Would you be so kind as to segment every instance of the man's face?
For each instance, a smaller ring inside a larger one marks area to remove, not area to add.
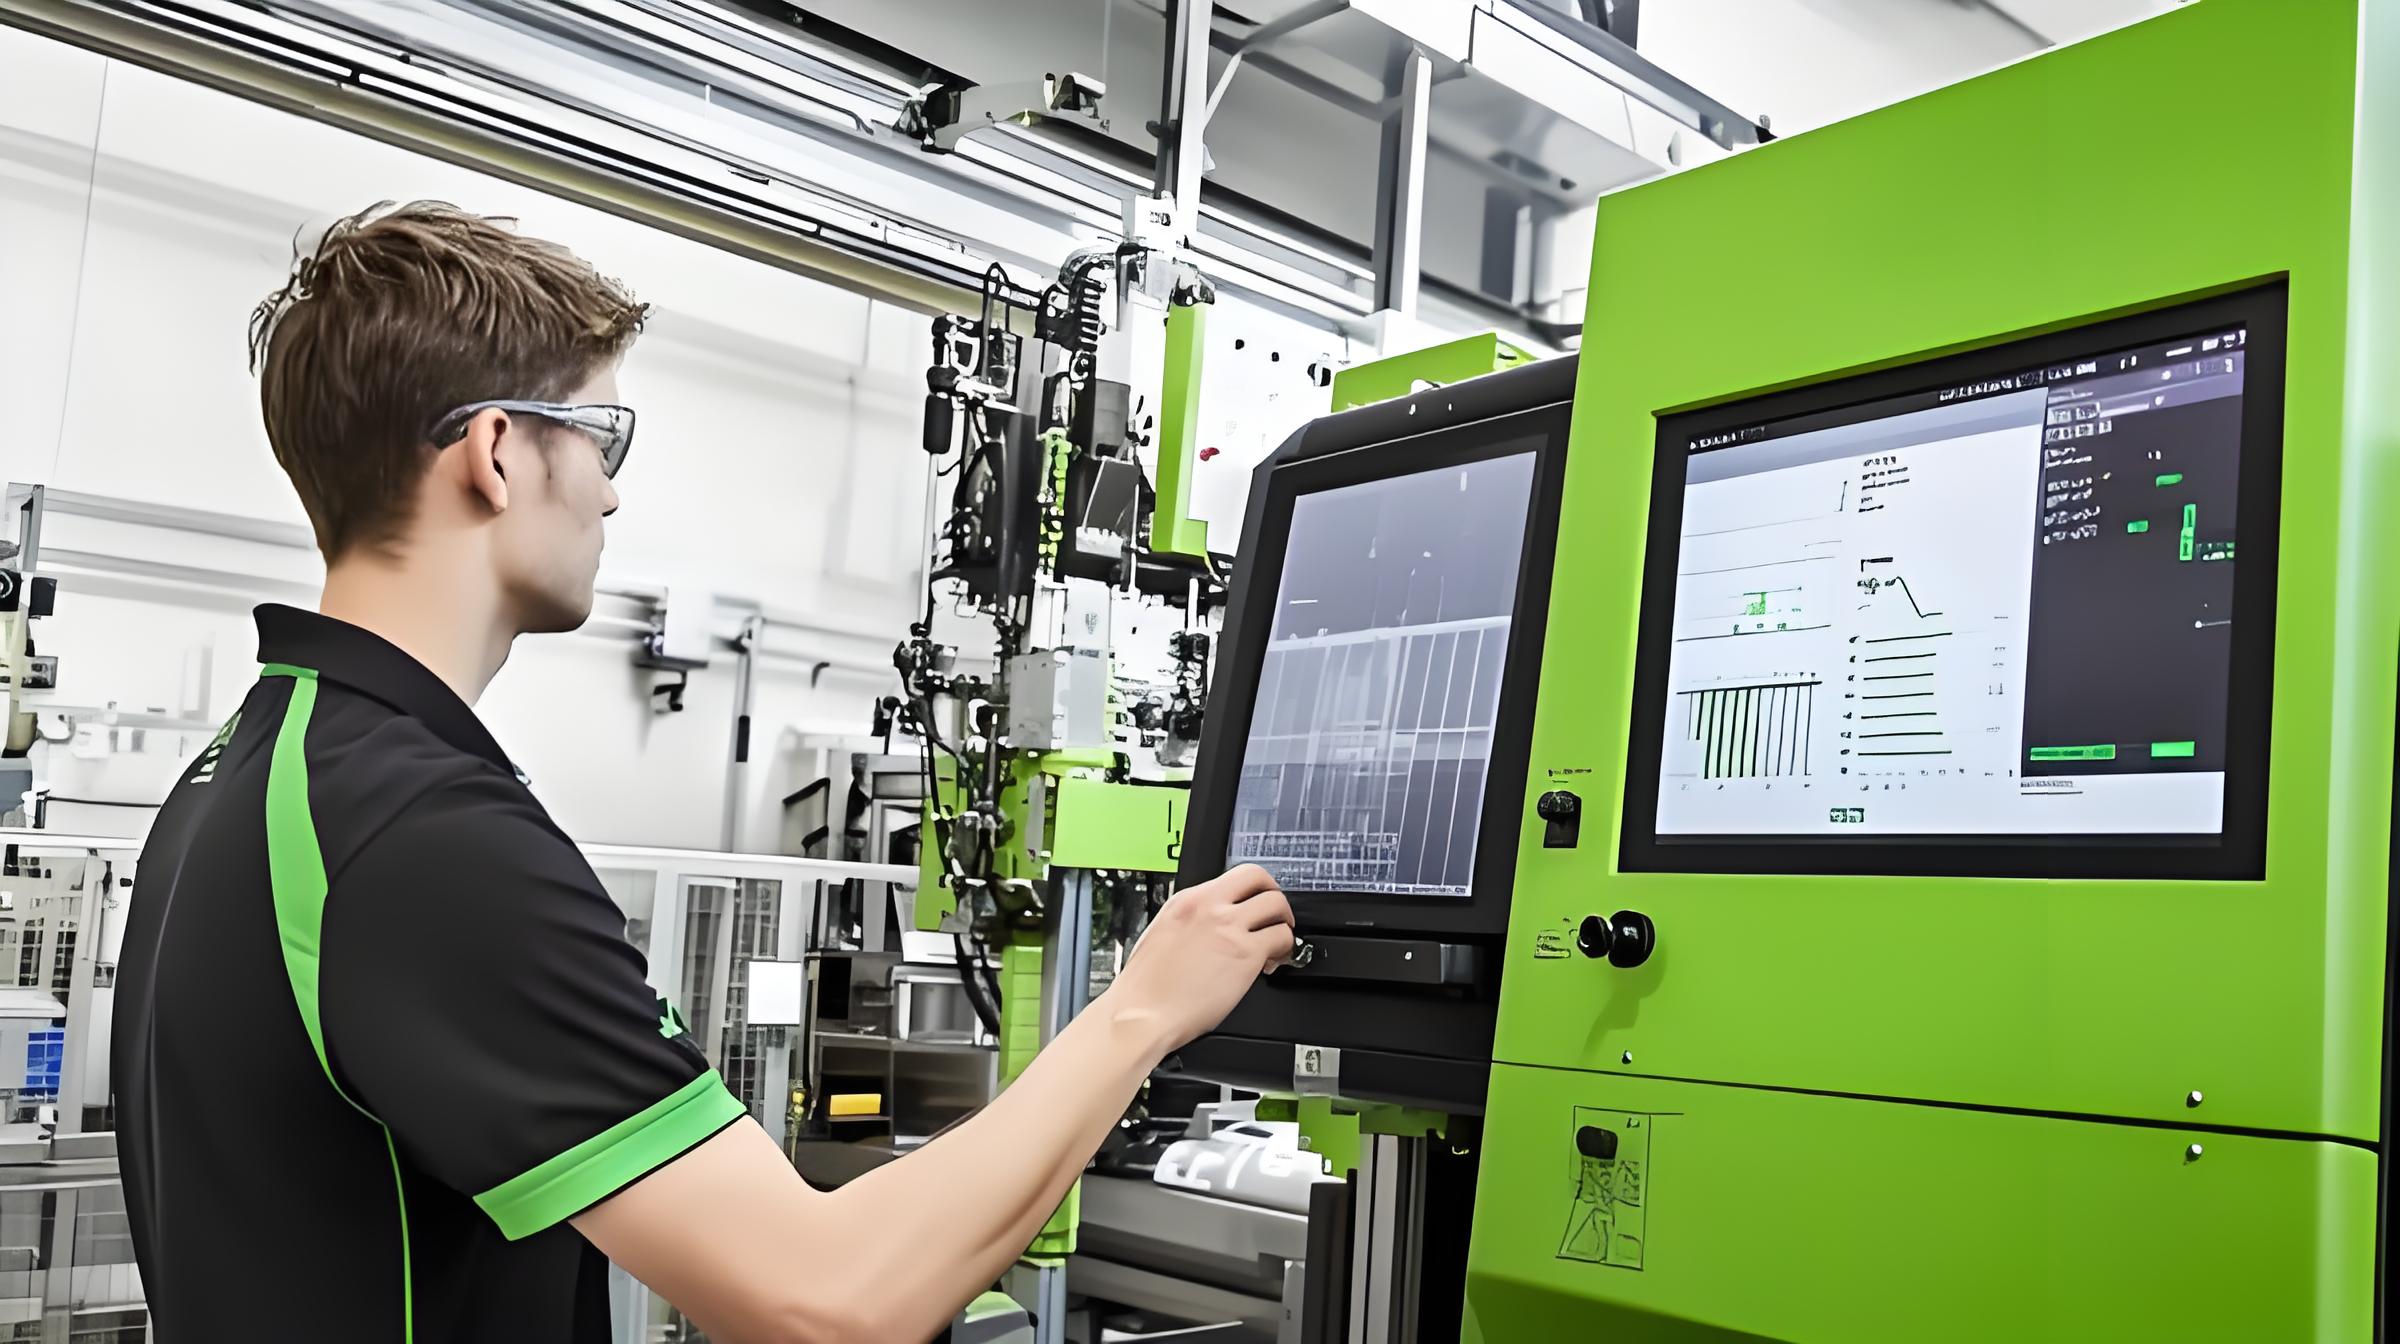
[[[524,633],[554,633],[575,630],[590,616],[604,536],[603,520],[619,507],[619,498],[605,474],[601,446],[584,431],[525,416],[514,416],[496,454],[508,481],[509,506],[496,522],[495,558],[504,593]],[[614,368],[602,371],[563,400],[573,404],[619,404],[620,398]]]

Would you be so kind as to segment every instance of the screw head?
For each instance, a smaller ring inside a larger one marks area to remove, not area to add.
[[[2204,1150],[2202,1145],[2198,1143],[2192,1143],[2187,1148],[2185,1154],[2187,1161],[2196,1161],[2202,1157]]]
[[[1623,1052],[1621,1056],[1621,1063],[1630,1065],[1633,1061],[1633,1056],[1632,1052],[1628,1050]]]
[[[2189,1092],[2186,1099],[2187,1107],[2198,1107],[2204,1102],[2204,1093],[2196,1089]]]

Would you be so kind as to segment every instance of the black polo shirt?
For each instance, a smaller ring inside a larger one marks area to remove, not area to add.
[[[697,1145],[746,1113],[646,981],[621,913],[469,707],[424,667],[376,635],[317,614],[272,605],[258,610],[262,679],[168,796],[141,857],[120,964],[112,1054],[127,1205],[157,1340],[167,1344],[233,1339],[601,1344],[610,1337],[606,1261],[565,1222]]]

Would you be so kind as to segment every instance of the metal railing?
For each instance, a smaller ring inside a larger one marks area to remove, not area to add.
[[[0,827],[0,845],[56,869],[80,859],[90,866],[77,889],[85,898],[69,976],[62,997],[68,1006],[55,1138],[26,1125],[0,1136],[0,1344],[129,1344],[147,1339],[147,1320],[111,1135],[77,1135],[91,1084],[84,1072],[91,989],[114,975],[100,930],[104,871],[121,879],[138,860],[139,839]],[[586,844],[581,850],[627,918],[628,937],[646,955],[655,991],[684,1011],[712,1062],[772,1132],[781,1133],[791,1091],[790,1042],[746,1021],[747,969],[754,960],[799,960],[830,888],[853,881],[913,886],[918,870],[908,866],[692,850]],[[632,1344],[682,1338],[687,1327],[638,1283],[619,1272],[613,1285],[617,1340]]]

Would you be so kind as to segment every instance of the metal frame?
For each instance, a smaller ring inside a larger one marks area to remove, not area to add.
[[[1423,209],[1433,78],[1432,60],[1421,48],[1407,53],[1390,83],[1395,102],[1383,125],[1374,252],[1376,309],[1414,314],[1421,289]]]
[[[1508,13],[1525,15],[1558,36],[1584,49],[1616,73],[1601,76],[1626,94],[1654,110],[1693,129],[1726,149],[1755,145],[1775,138],[1762,121],[1755,121],[1673,75],[1638,52],[1631,41],[1583,19],[1536,5],[1507,5]]]
[[[908,213],[825,190],[820,166],[756,135],[731,137],[689,117],[672,126],[644,122],[604,92],[526,94],[527,71],[479,64],[475,52],[429,51],[404,60],[409,42],[380,33],[363,10],[319,0],[287,0],[266,10],[214,0],[0,0],[0,21],[580,202],[763,262],[931,313],[973,301],[994,259],[1010,271],[1008,303],[1029,313],[1049,258],[936,210]],[[1138,174],[1011,126],[962,143],[938,164],[875,130],[894,121],[915,91],[846,57],[728,11],[668,0],[598,0],[520,20],[505,6],[478,6],[478,16],[513,25],[561,48],[604,38],[686,81],[731,90],[772,117],[761,128],[792,135],[791,149],[827,144],[843,156],[839,173],[870,180],[898,172],[977,207],[1000,207],[1014,222],[1053,231],[1061,241],[1120,227],[1123,202],[1146,186]],[[1216,210],[1207,212],[1217,233],[1194,244],[1220,282],[1342,330],[1367,315],[1355,265]]]
[[[1347,1337],[1349,1344],[1417,1344],[1427,1139],[1376,1134],[1364,1136],[1357,1173],[1357,1220],[1351,1251],[1351,1282]]]
[[[1229,54],[1228,60],[1209,95],[1199,124],[1203,133],[1208,120],[1213,117],[1243,61],[1254,53],[1262,53],[1286,36],[1349,8],[1351,0],[1312,0],[1307,4],[1279,18],[1260,25],[1241,39]],[[1181,0],[1169,0],[1174,4],[1180,4]]]
[[[0,1167],[0,1195],[50,1195],[53,1201],[41,1266],[34,1279],[41,1310],[37,1339],[43,1344],[70,1344],[75,1314],[83,1308],[74,1291],[76,1233],[85,1193],[118,1184],[117,1161],[112,1157],[26,1166]],[[107,1303],[101,1310],[141,1311],[141,1302],[126,1304]]]
[[[100,950],[105,939],[101,883],[87,879],[77,916],[77,940],[69,978],[65,1043],[57,1102],[58,1121],[53,1138],[82,1134],[88,1069],[86,1063]],[[139,854],[141,840],[87,835],[55,836],[32,828],[0,828],[0,843],[30,854],[67,858],[79,857],[112,868],[117,860]]]
[[[1178,234],[1189,234],[1197,212],[1206,160],[1203,138],[1208,111],[1214,108],[1213,98],[1194,116],[1190,110],[1208,84],[1208,67],[1214,6],[1211,0],[1167,0],[1167,42],[1159,128],[1160,134],[1154,183],[1157,193],[1170,198],[1178,218]]]
[[[1045,1048],[1087,1004],[1091,970],[1090,952],[1095,884],[1089,872],[1061,870],[1051,884],[1052,898],[1044,914],[1040,1039]],[[1068,1264],[1064,1261],[1040,1266],[1020,1262],[1009,1271],[1010,1292],[1032,1316],[1036,1344],[1064,1344],[1069,1311]]]

